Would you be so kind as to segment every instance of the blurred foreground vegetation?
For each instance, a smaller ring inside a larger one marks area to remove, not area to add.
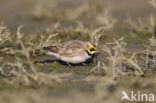
[[[5,103],[49,103],[53,102],[62,103],[85,103],[89,102],[94,103],[108,103],[121,102],[122,92],[123,91],[130,93],[132,90],[137,92],[140,91],[143,93],[151,93],[156,94],[156,77],[155,73],[156,69],[156,40],[155,38],[156,32],[155,14],[147,15],[146,17],[138,18],[136,22],[130,18],[122,19],[124,23],[114,17],[109,9],[104,6],[105,0],[93,0],[81,2],[79,0],[78,5],[71,5],[71,7],[66,6],[67,4],[63,2],[64,6],[60,6],[59,2],[53,1],[47,1],[39,0],[31,11],[31,22],[43,22],[39,25],[45,27],[38,31],[31,32],[27,31],[25,33],[25,25],[20,25],[17,30],[13,30],[8,27],[2,21],[0,28],[0,102]],[[78,39],[86,41],[90,41],[98,47],[100,53],[97,57],[98,59],[97,63],[91,64],[84,66],[69,67],[56,63],[34,64],[34,61],[39,60],[52,59],[53,57],[35,55],[34,51],[44,46],[56,43],[60,43],[74,39]],[[152,5],[154,11],[156,3],[152,0],[150,2],[146,2]],[[47,27],[43,25],[45,23],[53,25]],[[2,0],[1,2],[6,2]],[[124,103],[128,101],[123,101]]]

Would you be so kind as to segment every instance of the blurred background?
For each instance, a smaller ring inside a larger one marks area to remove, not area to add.
[[[156,94],[156,78],[155,74],[156,68],[156,38],[155,40],[156,32],[156,0],[0,0],[0,103],[53,103],[51,102],[60,103],[108,103],[129,103],[129,101],[122,101],[120,100],[123,95],[122,92],[126,91],[129,95],[133,89],[136,92]],[[54,43],[58,43],[70,40],[77,39],[88,41],[92,40],[92,36],[99,44],[97,47],[101,53],[98,56],[98,60],[96,63],[84,66],[69,67],[55,63],[33,64],[36,60],[52,59],[52,57],[47,56],[35,56],[34,51],[43,47],[48,46]],[[19,26],[23,24],[23,27]]]
[[[123,23],[126,21],[124,20],[129,18],[137,20],[139,18],[146,18],[150,16],[148,15],[155,14],[155,10],[153,8],[150,4],[148,0],[96,0],[13,0],[15,1],[9,0],[0,0],[0,21],[7,25],[12,31],[15,31],[19,25],[24,25],[24,31],[28,33],[42,31],[46,29],[48,27],[52,27],[54,23],[60,22],[63,26],[67,27],[72,26],[78,21],[82,21],[85,25],[85,26],[89,26],[96,22],[96,25],[100,25],[103,23],[101,22],[95,20],[101,17],[98,16],[104,15],[104,11],[108,10],[113,17],[117,19],[118,19],[118,27],[123,27]]]

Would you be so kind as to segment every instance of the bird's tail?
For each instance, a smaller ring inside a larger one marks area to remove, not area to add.
[[[44,55],[54,53],[54,54],[58,52],[58,50],[59,50],[57,46],[46,46],[48,47],[44,47],[41,49],[37,49],[35,52],[35,54],[40,55]]]
[[[50,50],[50,48],[48,47],[43,47],[43,48],[35,50],[35,54],[40,55],[46,55]]]
[[[37,49],[36,51],[35,49],[35,54],[40,55],[46,55],[47,54],[45,50],[43,49]]]

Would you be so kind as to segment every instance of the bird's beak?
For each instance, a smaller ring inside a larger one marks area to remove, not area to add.
[[[95,53],[98,53],[100,51],[96,50],[95,49]]]
[[[96,53],[99,52],[97,48],[94,48]]]

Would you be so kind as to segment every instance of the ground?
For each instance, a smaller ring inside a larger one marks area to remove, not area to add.
[[[113,102],[122,103],[129,102],[128,100],[120,101],[124,91],[130,96],[131,91],[133,91],[137,94],[139,92],[143,94],[156,94],[156,90],[155,73],[156,69],[155,65],[156,61],[155,54],[156,39],[155,38],[155,12],[156,8],[151,5],[150,1],[144,0],[87,0],[37,0],[0,0],[0,21],[1,19],[0,33],[0,102],[5,103],[49,103],[53,102],[62,103],[75,103],[80,102],[85,103],[89,102],[98,103],[115,103]],[[55,43],[62,43],[69,40],[73,40],[77,39],[85,41],[91,41],[96,44],[100,52],[97,56],[97,61],[85,66],[67,66],[56,63],[34,64],[36,60],[52,59],[54,57],[36,55],[34,51],[42,47]],[[145,100],[139,102],[150,102]]]

